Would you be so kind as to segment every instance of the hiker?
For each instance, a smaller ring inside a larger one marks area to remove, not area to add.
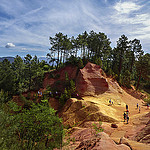
[[[51,98],[52,93],[50,90],[49,95]]]
[[[138,106],[139,106],[137,102],[137,108],[138,110]]]
[[[129,117],[129,116],[127,116],[127,123],[128,125]]]
[[[128,105],[126,103],[126,110],[128,110]]]
[[[40,92],[38,90],[38,95],[40,95]]]
[[[124,123],[126,119],[126,114],[125,111],[123,115],[124,117]]]
[[[129,112],[128,108],[126,111],[126,116],[128,116]]]
[[[111,104],[111,98],[109,101],[109,104]]]
[[[147,103],[147,109],[149,109],[149,103]]]
[[[112,100],[112,104],[113,106],[113,102]]]
[[[41,94],[42,97],[42,90],[40,94]]]
[[[139,114],[141,110],[140,106],[139,105]]]

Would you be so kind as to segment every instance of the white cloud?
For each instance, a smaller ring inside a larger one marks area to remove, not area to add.
[[[113,7],[112,8],[111,13],[109,18],[107,18],[109,23],[110,23],[111,29],[109,33],[113,46],[115,46],[114,43],[116,43],[116,42],[122,34],[125,34],[128,38],[129,40],[138,39],[140,40],[144,51],[147,52],[149,51],[150,45],[149,41],[150,39],[150,18],[149,5],[150,3],[146,1],[134,0],[131,1],[127,0],[122,1],[120,0],[119,2],[115,3]]]
[[[16,46],[12,43],[7,43],[5,47],[7,48],[14,47]]]
[[[6,0],[1,0],[0,7],[6,13],[11,16],[11,19],[6,17],[0,21],[0,32],[1,30],[0,37],[2,46],[5,47],[5,44],[9,41],[13,42],[18,46],[14,49],[17,51],[41,51],[42,56],[44,51],[48,51],[49,45],[49,36],[54,36],[56,33],[61,32],[69,36],[73,35],[75,36],[82,33],[86,30],[88,32],[92,30],[96,32],[104,32],[111,40],[115,45],[120,35],[124,34],[129,36],[129,40],[132,37],[141,39],[148,38],[150,41],[150,37],[148,37],[150,28],[150,21],[149,4],[139,0],[123,0],[123,2],[118,0],[112,1],[105,0],[101,1],[81,0],[76,1],[72,0],[66,0],[62,1],[58,0],[45,0],[45,2],[38,0],[31,0],[26,2],[21,0],[13,0],[13,2]],[[148,48],[150,44],[146,43]],[[115,1],[120,1],[118,2],[114,4]]]
[[[118,13],[123,14],[129,14],[130,12],[139,10],[139,9],[143,7],[136,4],[135,3],[130,1],[126,2],[121,2],[121,1],[117,3],[116,4],[114,7],[114,8]]]

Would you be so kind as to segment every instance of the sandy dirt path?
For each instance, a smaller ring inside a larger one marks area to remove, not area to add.
[[[138,126],[137,123],[135,125],[136,120],[138,121],[139,119],[141,117],[145,115],[149,112],[150,112],[150,108],[149,111],[143,100],[141,100],[137,99],[126,93],[121,94],[119,93],[105,93],[99,96],[95,97],[88,96],[84,97],[83,96],[84,101],[89,101],[93,103],[99,107],[101,112],[105,114],[118,120],[118,124],[117,122],[118,127],[114,130],[112,130],[112,132],[121,131],[125,131],[124,134],[124,136],[129,138],[129,137],[133,138],[131,137],[136,133],[142,128],[145,126],[143,125]],[[129,123],[124,122],[123,115],[124,111],[126,111],[126,104],[128,105],[129,111]],[[137,109],[137,103],[138,103],[141,109],[140,113],[139,114],[139,109]],[[110,98],[113,102],[113,105],[109,105],[109,100]],[[139,123],[140,125],[140,121]]]

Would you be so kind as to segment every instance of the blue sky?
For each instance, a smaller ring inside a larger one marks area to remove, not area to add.
[[[49,36],[54,36],[56,33],[61,32],[70,36],[76,36],[86,31],[88,32],[92,30],[96,32],[102,32],[106,34],[110,39],[112,48],[116,46],[116,42],[122,34],[125,34],[129,40],[133,40],[135,38],[140,40],[145,53],[150,53],[150,0],[0,0],[0,57],[7,56],[15,56],[17,55],[24,56],[29,53],[30,55],[45,56],[49,51]]]

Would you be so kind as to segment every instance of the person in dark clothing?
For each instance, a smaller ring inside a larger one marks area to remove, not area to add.
[[[126,110],[128,110],[128,105],[126,103]]]
[[[126,112],[126,116],[130,115],[129,114],[129,110],[127,108]]]
[[[111,98],[109,101],[109,104],[111,104]]]
[[[139,106],[137,102],[137,108],[138,110],[138,106]]]
[[[129,117],[129,116],[127,116],[127,123],[128,125]]]
[[[149,103],[147,103],[147,109],[149,109]]]
[[[126,119],[126,114],[125,111],[123,115],[124,117],[124,123]]]
[[[141,110],[140,106],[139,105],[139,114]]]

